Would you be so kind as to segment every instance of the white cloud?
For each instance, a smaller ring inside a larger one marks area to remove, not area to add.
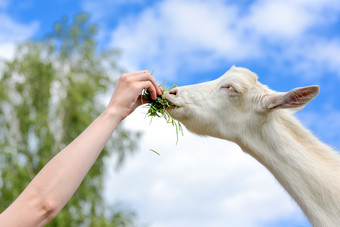
[[[9,17],[8,15],[4,14],[0,14],[0,31],[1,29],[0,38],[0,43],[21,41],[25,40],[30,37],[35,33],[39,26],[39,22],[34,22],[30,24],[23,24],[16,22]]]
[[[170,79],[177,79],[176,75],[181,71],[200,72],[218,67],[222,61],[229,65],[244,61],[265,58],[275,59],[282,62],[289,62],[293,68],[306,70],[299,62],[291,59],[297,59],[312,67],[316,72],[317,68],[328,69],[333,72],[338,69],[337,65],[340,58],[337,51],[339,47],[338,42],[333,42],[332,48],[324,48],[321,55],[317,57],[310,57],[311,47],[328,47],[331,41],[326,37],[320,38],[312,30],[316,28],[328,26],[339,19],[340,3],[334,0],[320,1],[256,1],[247,6],[229,5],[221,1],[173,1],[165,0],[149,7],[139,13],[123,18],[116,29],[112,33],[111,46],[122,49],[123,57],[121,63],[129,70],[135,70],[143,68],[154,69],[159,74]],[[315,74],[319,75],[323,72],[318,70]],[[329,53],[332,57],[326,57]]]
[[[13,57],[15,49],[15,45],[19,42],[21,42],[28,39],[28,38],[32,37],[37,30],[39,26],[39,22],[34,22],[30,24],[22,24],[15,21],[8,15],[3,13],[0,13],[0,32],[1,30],[0,37],[0,56],[1,58],[10,59]]]
[[[340,2],[332,0],[320,1],[316,0],[310,1],[305,0],[297,1],[290,0],[286,1],[258,1],[253,4],[250,9],[250,14],[244,18],[245,27],[253,31],[254,34],[264,41],[258,43],[265,51],[267,43],[271,49],[271,45],[279,47],[279,51],[268,49],[266,50],[272,58],[275,58],[287,67],[287,61],[290,65],[290,71],[297,73],[303,77],[314,78],[331,73],[331,74],[340,76],[340,39],[333,37],[323,37],[313,32],[313,29],[317,29],[321,28],[325,29],[333,23],[339,20]]]
[[[334,22],[335,16],[339,14],[340,5],[338,1],[332,0],[318,1],[320,0],[301,0],[297,1],[293,0],[279,0],[275,1],[265,0],[259,0],[254,2],[250,7],[249,12],[244,18],[245,23],[243,26],[254,31],[255,35],[263,36],[267,39],[272,39],[275,41],[279,41],[286,40],[291,41],[291,39],[301,39],[303,35],[307,35],[309,29],[317,25],[328,24]]]
[[[14,57],[15,49],[15,44],[13,43],[0,43],[0,58],[6,59],[8,60],[13,58]]]
[[[268,37],[271,39],[286,39],[295,38],[300,35],[304,33],[308,28],[314,24],[314,17],[301,7],[299,7],[286,1],[259,1],[251,7],[249,15],[244,18],[245,26],[255,31],[256,35]]]
[[[215,68],[217,60],[221,58],[232,59],[242,59],[249,55],[253,56],[258,54],[257,49],[235,30],[237,18],[237,13],[236,8],[225,5],[218,1],[214,1],[209,3],[191,1],[187,2],[179,1],[165,1],[145,10],[139,15],[134,15],[123,21],[113,33],[112,38],[111,46],[121,48],[123,53],[123,59],[122,63],[132,70],[142,67],[148,67],[153,68],[162,75],[174,78],[178,70],[182,68],[189,69],[191,65],[202,68]]]
[[[296,56],[301,58],[296,61],[294,69],[298,72],[302,72],[309,77],[319,77],[323,74],[331,75],[332,76],[336,75],[336,76],[340,77],[340,39],[330,39],[326,40],[322,39],[317,39],[319,40],[313,42],[309,45],[304,48],[296,48]]]
[[[211,226],[260,226],[264,223],[276,220],[302,218],[300,210],[266,169],[249,156],[241,151],[238,146],[230,142],[213,138],[196,136],[185,130],[185,136],[179,138],[177,147],[175,129],[169,124],[165,123],[164,119],[154,119],[150,125],[149,120],[144,118],[145,109],[138,109],[126,119],[125,125],[132,130],[142,130],[144,135],[140,145],[140,151],[126,163],[124,167],[117,173],[110,171],[105,196],[110,203],[120,199],[133,207],[137,212],[143,223],[150,223],[152,227]],[[160,153],[160,156],[148,150],[153,149]]]

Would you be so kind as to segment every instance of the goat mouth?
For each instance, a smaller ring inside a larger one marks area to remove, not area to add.
[[[171,110],[178,109],[184,107],[182,106],[175,105],[171,105],[166,109]]]
[[[172,105],[168,107],[167,110],[170,115],[173,116],[173,117],[178,115],[179,114],[181,115],[186,108],[185,106],[173,105]]]
[[[166,108],[167,111],[172,110],[179,108],[181,107],[169,101],[169,104]]]

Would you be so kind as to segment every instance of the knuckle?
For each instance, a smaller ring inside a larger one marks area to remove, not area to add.
[[[134,81],[132,76],[130,75],[132,74],[124,74],[122,77],[123,81],[128,84],[128,85],[133,83]]]
[[[121,75],[120,80],[123,81],[127,81],[129,77],[129,74],[127,73],[125,73]]]

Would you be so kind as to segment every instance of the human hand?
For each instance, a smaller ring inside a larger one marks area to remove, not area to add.
[[[162,91],[152,76],[147,70],[145,70],[136,72],[123,74],[118,81],[110,102],[107,108],[107,110],[115,112],[119,114],[122,120],[124,119],[139,106],[144,103],[150,102],[149,101],[141,98],[141,92],[145,89],[149,90],[152,99],[155,100],[157,97],[157,95],[161,95]]]

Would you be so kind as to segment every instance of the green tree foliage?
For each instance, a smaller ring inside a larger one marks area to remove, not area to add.
[[[103,99],[113,92],[115,82],[111,75],[121,73],[115,63],[118,57],[117,51],[111,50],[99,51],[96,45],[95,38],[97,28],[89,22],[87,15],[82,14],[75,17],[71,24],[65,19],[55,25],[54,32],[46,37],[43,41],[30,41],[19,45],[13,60],[1,62],[0,87],[0,212],[9,206],[39,171],[54,155],[68,144],[88,126],[104,109]],[[133,151],[140,134],[130,132],[120,126],[72,198],[58,216],[48,226],[134,226],[135,214],[125,209],[109,208],[102,199],[105,160],[112,155],[116,155],[118,168],[125,158],[125,154]]]

